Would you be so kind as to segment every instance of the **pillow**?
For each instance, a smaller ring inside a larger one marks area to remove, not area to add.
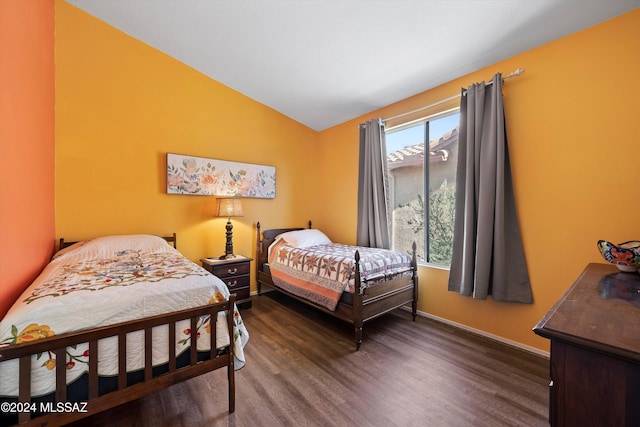
[[[315,229],[306,229],[302,230],[298,230],[283,233],[278,236],[278,239],[282,239],[286,241],[288,245],[298,248],[303,248],[313,246],[315,245],[328,244],[332,243],[330,239],[323,233],[319,230]]]
[[[175,251],[166,240],[160,237],[152,235],[114,235],[94,238],[76,243],[59,251],[53,256],[52,260],[64,258],[81,256],[93,259],[100,258],[110,258],[120,252],[130,250],[138,251],[142,254],[156,253],[161,252],[171,252]]]

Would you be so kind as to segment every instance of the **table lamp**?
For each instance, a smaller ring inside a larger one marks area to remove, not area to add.
[[[233,227],[230,218],[233,217],[243,217],[243,212],[241,198],[219,198],[216,200],[217,204],[216,217],[227,217],[228,219],[226,226],[226,246],[224,255],[220,256],[219,259],[227,259],[234,258],[232,236],[232,229]]]

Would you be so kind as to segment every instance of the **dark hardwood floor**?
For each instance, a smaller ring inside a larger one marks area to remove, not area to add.
[[[420,317],[414,323],[408,311],[398,310],[365,325],[365,338],[359,352],[354,351],[353,332],[350,326],[274,292],[253,297],[253,308],[241,312],[250,335],[246,350],[247,365],[236,373],[236,412],[230,415],[227,410],[226,371],[212,372],[79,422],[74,425],[109,426],[438,426],[454,427],[471,426],[546,426],[548,411],[548,359],[526,352]]]

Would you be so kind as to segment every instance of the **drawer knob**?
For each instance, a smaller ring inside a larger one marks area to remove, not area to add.
[[[237,280],[232,281],[234,282],[227,282],[227,286],[230,287],[234,287],[238,284]]]
[[[236,268],[230,268],[227,270],[228,274],[236,274],[238,271],[238,269]]]

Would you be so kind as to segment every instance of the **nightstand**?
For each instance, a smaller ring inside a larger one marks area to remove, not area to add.
[[[236,294],[236,303],[238,307],[242,306],[248,308],[252,305],[250,293],[250,263],[254,259],[238,255],[233,258],[221,260],[213,258],[206,258],[200,260],[203,268],[219,278],[226,284],[230,292]]]

